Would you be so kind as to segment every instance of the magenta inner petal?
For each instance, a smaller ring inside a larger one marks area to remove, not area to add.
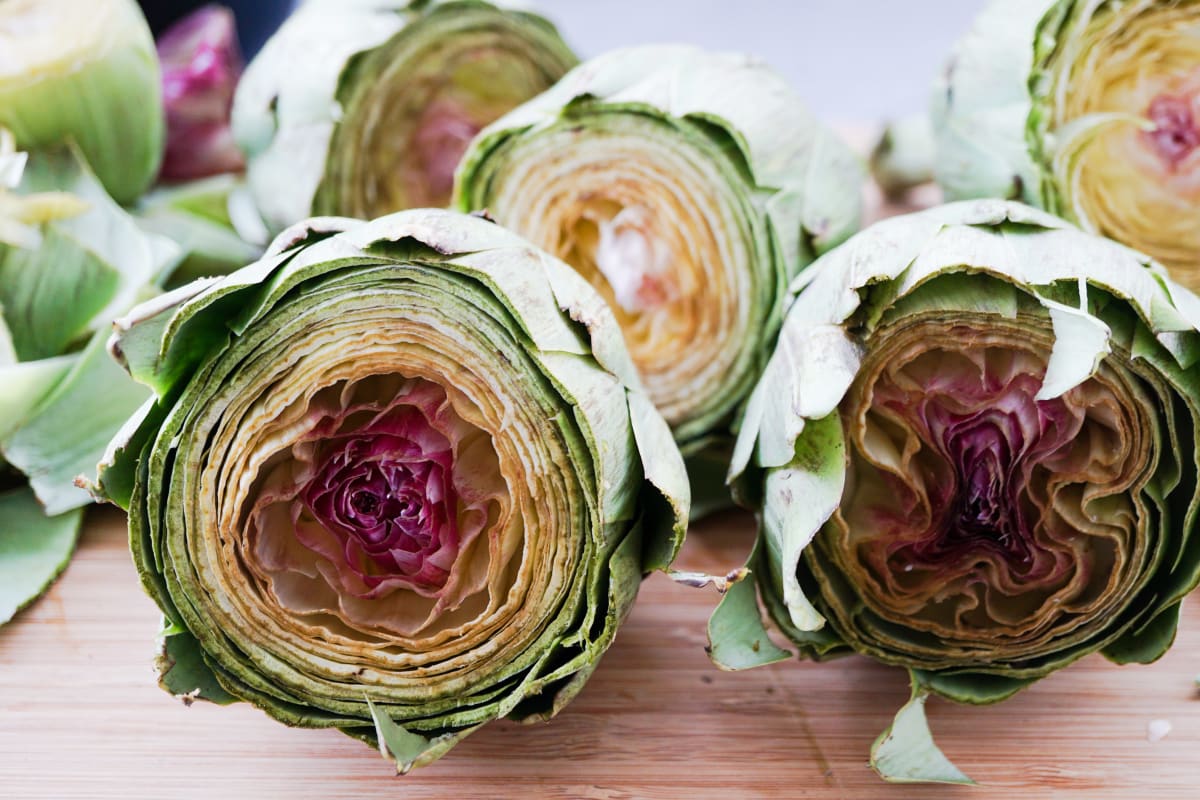
[[[1194,118],[1191,103],[1188,98],[1169,95],[1160,95],[1153,100],[1147,110],[1147,115],[1155,126],[1154,130],[1144,132],[1143,136],[1150,141],[1156,154],[1172,168],[1176,167],[1190,155],[1200,144],[1200,131]]]
[[[368,427],[322,441],[315,474],[299,494],[311,515],[339,541],[342,566],[356,575],[368,588],[399,576],[430,590],[444,586],[460,546],[456,520],[458,499],[452,481],[453,460],[451,442],[414,406],[400,406]],[[328,549],[323,537],[310,537],[302,526],[296,533],[303,543],[319,552]]]
[[[1053,340],[1050,331],[989,319],[987,327],[944,327],[932,322],[909,326],[884,338],[870,351],[841,411],[851,446],[850,475],[840,511],[827,531],[829,552],[875,612],[897,624],[925,630],[983,653],[999,641],[1045,642],[1059,626],[1068,628],[1101,613],[1120,597],[1120,576],[1132,559],[1135,509],[1128,492],[1143,476],[1148,454],[1126,380],[1107,367],[1058,398],[1038,400]]]

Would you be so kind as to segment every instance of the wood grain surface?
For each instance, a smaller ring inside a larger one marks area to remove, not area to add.
[[[288,729],[248,706],[184,705],[156,688],[150,664],[159,614],[139,588],[126,547],[123,517],[108,508],[91,512],[80,551],[67,572],[47,596],[0,631],[0,798],[462,798],[724,798],[1196,798],[1200,792],[1200,706],[1192,685],[1200,663],[1200,625],[1187,612],[1176,647],[1155,666],[1119,668],[1093,656],[997,706],[971,709],[934,699],[928,709],[938,742],[982,787],[892,786],[881,783],[865,764],[869,745],[907,695],[902,673],[856,657],[821,665],[788,662],[744,673],[721,673],[710,666],[703,650],[705,621],[716,594],[676,585],[660,574],[648,579],[630,618],[580,697],[551,723],[524,727],[503,720],[484,727],[431,767],[398,778],[375,751],[336,732]],[[693,529],[679,566],[718,571],[738,561],[752,534],[753,519],[730,512]],[[1155,719],[1169,719],[1173,729],[1162,741],[1148,742],[1147,725]]]

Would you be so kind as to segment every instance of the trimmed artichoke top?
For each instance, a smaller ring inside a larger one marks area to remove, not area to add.
[[[1097,650],[1117,663],[1154,661],[1173,641],[1181,600],[1200,581],[1200,542],[1195,537],[1200,453],[1195,433],[1200,412],[1200,301],[1145,257],[1021,204],[985,199],[958,203],[877,223],[813,265],[798,281],[777,348],[748,403],[730,473],[745,500],[761,512],[761,542],[754,565],[762,598],[772,618],[807,658],[823,658],[851,650],[911,670],[917,695],[904,714],[916,714],[928,691],[971,704],[998,701],[1047,674]],[[774,646],[750,647],[762,634],[750,587],[739,586],[713,618],[715,660],[734,669],[785,657]],[[892,736],[874,752],[874,764],[890,778],[961,778],[948,762],[922,763],[912,720],[898,720]]]
[[[612,51],[577,67],[553,88],[492,124],[475,139],[456,176],[455,204],[462,210],[480,209],[570,263],[610,302],[649,394],[673,428],[686,453],[693,453],[727,430],[734,412],[756,379],[780,323],[786,286],[816,255],[846,238],[859,226],[863,165],[836,136],[812,117],[787,82],[765,64],[743,55],[709,52],[689,46],[645,46]]]
[[[993,0],[955,50],[933,103],[938,132],[937,177],[951,199],[991,196],[1020,199],[1059,214],[1085,228],[1143,251],[1167,267],[1180,283],[1200,289],[1200,3],[1141,0],[1131,2],[1064,0]]]
[[[403,770],[433,760],[481,724],[499,717],[550,718],[579,691],[631,606],[644,572],[667,567],[682,540],[690,501],[686,474],[667,427],[643,393],[614,319],[600,298],[570,269],[491,222],[446,211],[406,211],[367,223],[319,217],[285,231],[261,260],[221,280],[199,281],[139,308],[119,323],[110,348],[134,376],[157,393],[114,443],[97,486],[130,512],[132,549],[143,581],[169,621],[161,670],[166,689],[218,701],[245,699],[288,724],[336,728],[379,745]]]
[[[407,208],[447,205],[455,167],[473,134],[500,115],[552,85],[577,61],[551,24],[539,16],[477,0],[348,3],[337,0],[310,0],[293,13],[253,60],[239,83],[233,109],[233,133],[247,155],[249,184],[268,227],[275,232],[314,213],[370,218]]]

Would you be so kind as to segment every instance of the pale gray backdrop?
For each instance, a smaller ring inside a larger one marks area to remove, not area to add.
[[[968,27],[985,0],[535,0],[536,6],[557,22],[565,38],[584,58],[626,44],[661,42],[692,42],[706,47],[751,52],[770,62],[790,79],[818,115],[833,121],[871,121],[925,109],[929,87],[953,43]]]

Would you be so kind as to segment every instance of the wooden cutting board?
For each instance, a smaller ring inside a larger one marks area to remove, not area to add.
[[[866,767],[867,748],[907,696],[903,674],[856,657],[821,665],[788,662],[744,673],[721,673],[710,666],[704,652],[704,628],[716,593],[677,586],[659,574],[647,579],[634,611],[582,695],[549,725],[521,726],[503,720],[487,726],[430,767],[401,778],[371,749],[334,731],[288,729],[248,706],[184,705],[156,688],[150,664],[159,614],[141,592],[126,548],[123,517],[109,508],[91,512],[80,551],[66,573],[47,596],[0,631],[0,798],[414,798],[662,798],[966,798],[1033,797],[1193,799],[1200,795],[1200,707],[1192,681],[1200,667],[1200,625],[1187,612],[1176,647],[1155,666],[1119,668],[1093,656],[997,706],[972,709],[933,699],[928,706],[932,726],[943,749],[983,787],[888,786]],[[752,534],[752,518],[731,512],[698,525],[690,535],[679,566],[713,572],[737,563]],[[1162,741],[1148,742],[1147,725],[1157,719],[1169,720],[1173,729]]]

